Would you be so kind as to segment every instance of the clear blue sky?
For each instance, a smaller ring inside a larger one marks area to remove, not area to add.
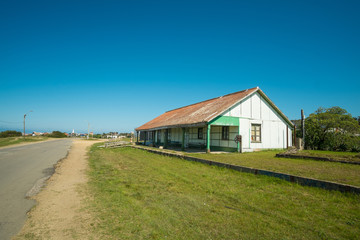
[[[23,115],[30,110],[34,110],[27,117],[28,129],[40,131],[87,131],[87,121],[94,132],[117,131],[130,131],[168,110],[252,87],[259,86],[291,120],[299,118],[302,107],[307,116],[319,107],[341,106],[355,116],[360,116],[359,88],[360,90],[360,1],[287,1],[194,1],[105,1],[32,1],[2,0],[0,7],[0,129],[21,129]]]

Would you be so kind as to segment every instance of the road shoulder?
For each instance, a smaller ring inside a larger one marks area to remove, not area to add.
[[[87,196],[86,191],[87,176],[86,173],[88,165],[87,160],[87,152],[89,147],[96,142],[94,141],[74,140],[73,145],[67,157],[58,163],[55,172],[47,182],[46,187],[37,195],[33,198],[37,201],[37,205],[28,214],[28,219],[20,232],[13,239],[75,239],[95,239],[91,236],[91,225],[92,223],[91,214],[86,211],[84,204]]]

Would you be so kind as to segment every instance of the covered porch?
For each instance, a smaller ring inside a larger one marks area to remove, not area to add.
[[[208,152],[215,151],[238,152],[242,152],[241,146],[241,142],[235,142],[235,138],[240,135],[239,118],[235,117],[219,116],[208,123],[204,123],[195,125],[176,126],[172,126],[156,129],[152,129],[140,131],[137,131],[137,143],[155,147],[163,146],[163,148],[180,150],[185,151],[199,151]]]

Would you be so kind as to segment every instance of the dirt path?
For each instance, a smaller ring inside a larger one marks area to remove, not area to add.
[[[36,207],[31,210],[28,215],[28,219],[19,234],[12,239],[95,239],[91,234],[91,225],[92,223],[91,216],[84,207],[84,201],[86,197],[85,185],[87,181],[86,171],[88,166],[86,153],[89,146],[95,143],[95,141],[74,140],[71,150],[67,158],[60,162],[56,168],[55,174],[49,179],[46,187],[37,195],[34,198],[38,203]]]

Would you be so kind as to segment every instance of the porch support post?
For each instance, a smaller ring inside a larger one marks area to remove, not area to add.
[[[181,150],[184,151],[185,149],[185,128],[182,128],[182,143]]]
[[[159,133],[161,133],[161,130],[157,130],[156,133],[157,145],[160,145],[160,138],[161,138]]]
[[[156,138],[156,130],[154,130],[153,133],[153,144],[155,147],[156,144],[156,140],[155,142]]]
[[[207,153],[210,153],[210,138],[211,126],[209,123],[207,126],[207,139],[206,137],[207,145]]]
[[[137,131],[137,145],[139,142],[139,131]]]
[[[144,131],[144,136],[145,134],[144,139],[144,147],[146,145],[147,135],[147,131]]]
[[[294,125],[293,138],[292,146],[295,146],[296,148],[296,125]]]
[[[238,141],[237,146],[237,152],[241,153],[239,152],[241,152],[241,148],[240,144],[242,144],[241,141]],[[238,134],[240,137],[240,125],[239,123],[238,130]]]
[[[168,129],[165,129],[164,134],[165,135],[164,138],[164,148],[167,148],[168,146]]]

